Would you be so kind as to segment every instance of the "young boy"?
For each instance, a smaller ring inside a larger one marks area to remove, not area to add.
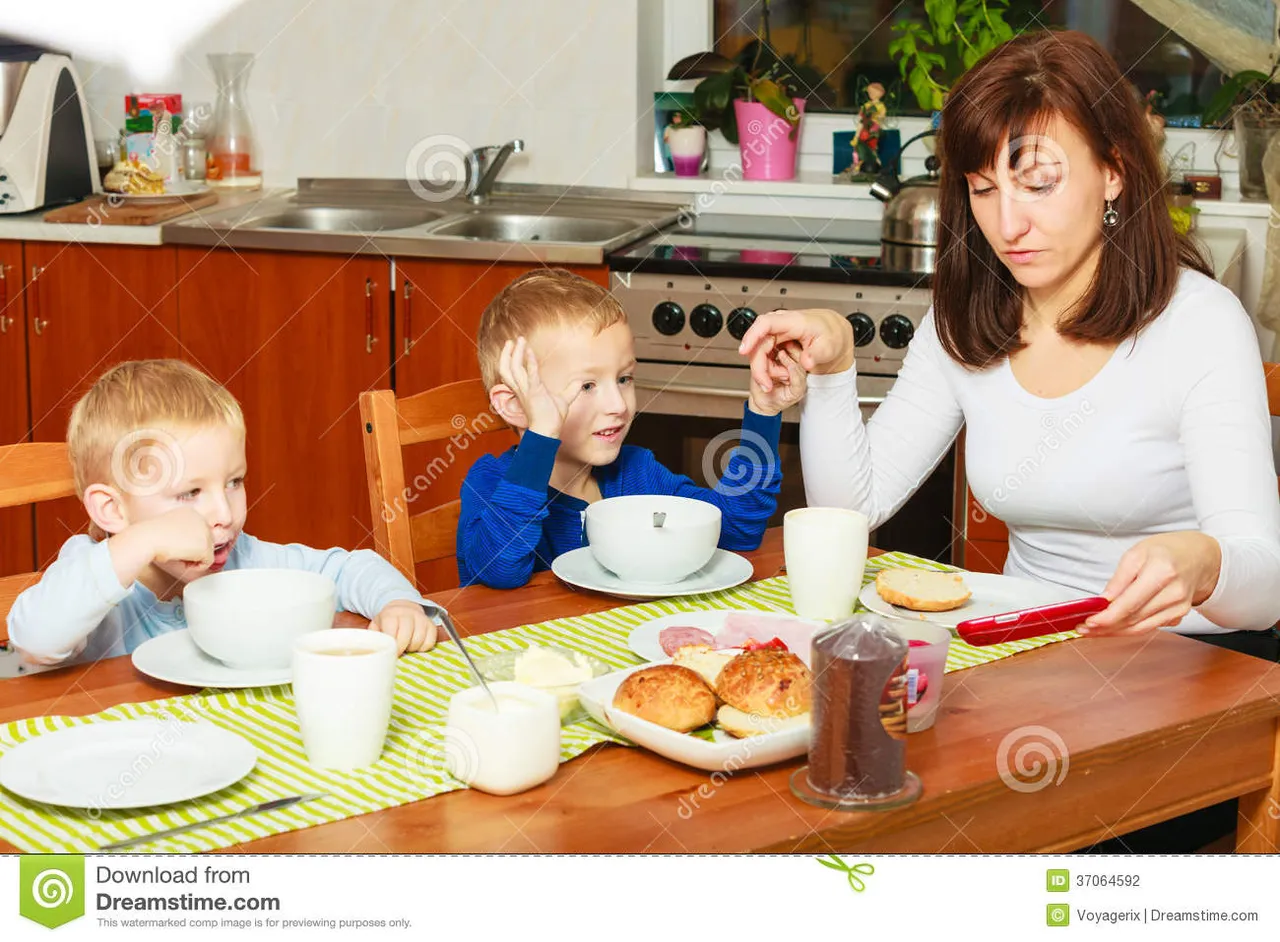
[[[626,494],[678,495],[712,502],[722,510],[721,548],[746,551],[758,547],[775,506],[781,478],[778,450],[782,411],[804,395],[804,374],[787,350],[779,353],[792,375],[766,394],[753,382],[745,408],[741,439],[715,489],[702,488],[663,467],[649,450],[622,444],[636,412],[634,341],[621,305],[606,289],[562,269],[528,273],[508,285],[483,312],[478,338],[479,363],[493,410],[520,433],[519,444],[500,456],[483,456],[469,471],[462,488],[457,553],[461,585],[479,582],[498,589],[523,586],[534,572],[547,569],[556,556],[584,545],[583,513],[590,502]]]
[[[27,660],[44,665],[86,661],[129,653],[149,638],[186,627],[181,600],[184,585],[215,571],[249,568],[291,568],[323,573],[335,581],[339,608],[371,618],[370,628],[395,636],[400,652],[426,650],[436,642],[436,627],[421,607],[422,598],[395,568],[372,551],[317,550],[305,546],[267,543],[242,532],[247,512],[244,420],[238,403],[226,389],[189,365],[172,359],[121,363],[103,375],[73,409],[68,430],[68,448],[77,491],[92,521],[91,535],[71,536],[40,581],[19,596],[7,617],[11,641]]]

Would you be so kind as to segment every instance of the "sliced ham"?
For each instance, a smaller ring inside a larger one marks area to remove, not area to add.
[[[673,656],[679,648],[689,645],[700,645],[713,646],[716,642],[710,633],[700,628],[688,626],[672,626],[662,630],[659,635],[659,644],[666,655]]]
[[[738,647],[749,641],[766,642],[777,637],[806,664],[809,660],[811,640],[817,626],[812,623],[792,618],[769,617],[747,612],[735,612],[727,615],[722,627],[715,637],[715,647],[720,648]]]

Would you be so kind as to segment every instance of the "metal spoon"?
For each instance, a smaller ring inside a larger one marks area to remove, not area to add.
[[[479,671],[461,639],[447,611],[433,603],[427,603],[422,606],[428,616],[443,626],[453,642],[457,645],[479,685],[483,688],[493,704],[495,712],[500,712],[497,700]]]

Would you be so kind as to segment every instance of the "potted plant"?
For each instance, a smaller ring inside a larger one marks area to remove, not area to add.
[[[1273,66],[1270,73],[1248,70],[1237,73],[1225,81],[1203,112],[1202,124],[1215,125],[1229,117],[1234,128],[1238,155],[1240,192],[1244,199],[1267,200],[1263,159],[1280,125],[1280,91],[1275,81],[1277,66]]]
[[[699,53],[682,59],[673,66],[668,75],[669,80],[701,79],[693,94],[699,123],[709,131],[720,130],[728,142],[740,145],[743,178],[761,180],[792,179],[795,175],[799,129],[805,103],[803,98],[797,96],[796,82],[784,63],[768,51],[767,45],[758,43],[743,52],[748,54],[736,61],[714,52]]]
[[[669,150],[676,175],[687,177],[698,176],[701,172],[706,150],[706,128],[697,116],[695,109],[681,108],[671,114],[668,123],[663,132],[663,138]]]
[[[1014,36],[1014,31],[1004,19],[1010,0],[924,0],[927,24],[912,20],[895,23],[892,30],[902,34],[889,43],[888,50],[891,59],[897,63],[902,76],[914,94],[921,109],[926,112],[939,112],[951,87],[957,79],[987,53]]]

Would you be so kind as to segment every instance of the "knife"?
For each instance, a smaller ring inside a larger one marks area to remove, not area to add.
[[[285,808],[300,802],[329,797],[325,794],[311,793],[275,799],[253,805],[242,810],[203,821],[175,827],[147,835],[105,845],[98,848],[100,852],[117,850],[143,843],[147,843],[190,831],[199,829],[255,814]]]

